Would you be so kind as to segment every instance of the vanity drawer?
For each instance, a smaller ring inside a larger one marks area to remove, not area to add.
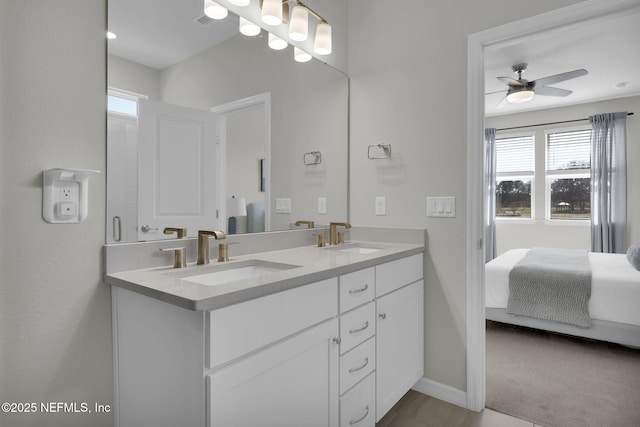
[[[419,280],[423,278],[423,253],[415,255],[375,266],[376,282],[376,296],[381,296],[406,285]]]
[[[375,337],[372,337],[349,352],[340,357],[340,394],[344,393],[374,370],[376,365],[375,356]]]
[[[340,347],[340,354],[342,355],[375,334],[375,304],[371,302],[352,311],[340,316],[340,336],[341,340]]]
[[[345,312],[365,303],[372,300],[375,296],[375,268],[369,268],[340,276],[339,281],[340,309],[341,313]]]
[[[340,427],[375,427],[375,374],[371,373],[368,377],[347,393],[340,399]]]
[[[338,303],[338,287],[337,278],[329,279],[207,312],[206,321],[207,328],[206,332],[207,368],[214,368],[252,351],[279,340],[337,315]]]

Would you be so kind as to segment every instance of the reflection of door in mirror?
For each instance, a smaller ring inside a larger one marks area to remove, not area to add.
[[[189,238],[197,235],[197,229],[221,228],[216,219],[216,165],[216,117],[214,113],[144,100],[139,100],[137,126],[135,117],[122,117],[109,113],[109,144],[126,162],[108,162],[113,168],[125,163],[125,171],[108,170],[110,178],[120,181],[121,190],[110,193],[110,216],[114,218],[112,232],[106,237],[116,242],[120,236],[126,242],[137,229],[137,240],[153,240],[171,238],[162,232],[165,227],[187,227]]]
[[[237,227],[237,233],[258,232],[265,231],[265,193],[261,191],[261,160],[266,156],[265,149],[265,137],[264,106],[258,105],[251,109],[232,112],[226,114],[226,191],[227,197],[243,198],[246,203],[245,215],[236,217]],[[230,217],[233,212],[228,211],[226,217]],[[228,227],[229,234],[233,227]]]

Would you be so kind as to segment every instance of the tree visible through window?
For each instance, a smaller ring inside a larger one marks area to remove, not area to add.
[[[532,218],[532,188],[534,172],[534,138],[532,134],[527,135],[501,138],[496,140],[496,216],[508,218]]]
[[[590,129],[582,130],[547,133],[547,163],[548,215],[549,219],[561,219],[586,220],[590,219],[590,207],[591,191],[590,172],[591,156]]]

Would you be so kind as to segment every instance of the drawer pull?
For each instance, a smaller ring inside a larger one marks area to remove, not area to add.
[[[386,315],[387,317],[386,313],[381,313],[380,312],[379,317],[384,320],[385,318],[386,320]]]
[[[354,334],[365,330],[368,328],[370,322],[366,321],[364,326],[360,328],[348,330],[350,334]]]
[[[368,364],[369,363],[369,359],[367,358],[365,358],[364,364],[363,364],[360,366],[355,368],[351,368],[347,371],[350,373],[356,372],[361,370],[365,368]]]
[[[334,339],[333,337],[333,342],[338,345],[342,344],[341,343],[341,338],[339,337],[335,337]]]
[[[360,422],[366,418],[368,416],[369,412],[369,406],[368,404],[365,408],[365,412],[363,416],[360,418],[356,420],[351,420],[349,423],[349,425],[354,425]]]
[[[366,291],[367,289],[368,291],[368,284],[365,284],[364,287],[357,289],[353,289],[349,290],[349,294],[354,294]]]

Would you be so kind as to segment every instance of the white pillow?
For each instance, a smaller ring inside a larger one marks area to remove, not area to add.
[[[640,241],[630,246],[626,254],[627,258],[630,263],[635,269],[640,271]]]

